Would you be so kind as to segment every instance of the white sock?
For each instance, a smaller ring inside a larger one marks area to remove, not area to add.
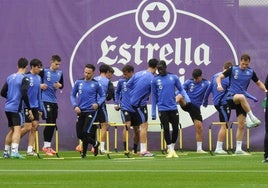
[[[236,151],[242,151],[242,141],[236,141]]]
[[[44,145],[45,148],[51,147],[51,142],[46,142],[45,140]]]
[[[15,143],[12,143],[11,146],[11,151],[17,153],[18,153],[18,148],[19,144]]]
[[[173,151],[174,149],[172,146],[172,144],[168,145],[167,146],[167,147],[169,151]]]
[[[5,152],[7,152],[9,154],[10,154],[11,146],[9,145],[5,145],[5,150],[4,148]]]
[[[146,143],[140,143],[140,153],[142,153],[146,152]]]
[[[102,141],[100,144],[101,148],[101,151],[104,151],[105,149],[105,142]]]
[[[27,153],[33,152],[33,146],[28,146],[27,149]]]
[[[219,141],[217,141],[216,150],[222,150],[222,148],[223,142]]]
[[[253,111],[249,111],[247,114],[250,118],[252,120],[256,119],[256,118],[252,112]]]
[[[202,142],[197,142],[197,151],[203,150],[202,149]]]
[[[172,143],[171,146],[172,150],[175,150],[175,143]]]

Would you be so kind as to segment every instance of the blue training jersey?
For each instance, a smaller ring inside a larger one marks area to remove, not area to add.
[[[257,100],[254,96],[250,95],[247,91],[248,86],[250,82],[250,80],[254,80],[252,81],[256,82],[259,80],[255,72],[250,68],[249,67],[244,70],[242,70],[238,67],[240,66],[234,66],[224,72],[223,75],[226,77],[230,77],[230,86],[228,94],[232,95],[237,94],[242,94],[251,99],[255,101],[257,101]]]
[[[115,93],[115,104],[120,104],[120,106],[121,110],[125,110],[129,112],[134,112],[134,110],[131,104],[130,99],[130,90],[131,89],[127,88],[127,83],[128,79],[122,78],[123,79],[119,79]]]
[[[41,111],[43,111],[42,105],[41,102],[41,90],[40,86],[41,82],[41,77],[39,75],[33,74],[30,72],[26,74],[26,76],[29,80],[28,96],[31,109],[32,108],[37,108]]]
[[[214,74],[209,85],[209,86],[206,91],[203,102],[204,106],[206,106],[208,103],[208,98],[211,92],[212,94],[212,95],[214,106],[219,105],[223,105],[227,104],[227,102],[226,98],[229,87],[229,78],[226,78],[222,79],[221,83],[224,90],[223,92],[219,92],[217,88],[217,85],[216,80],[218,76],[222,74],[222,72],[221,72]]]
[[[166,111],[177,110],[177,105],[175,97],[175,93],[176,89],[181,93],[185,93],[185,92],[180,82],[178,77],[174,74],[167,73],[169,74],[162,76],[159,75],[155,77],[154,78],[151,85],[152,99],[152,118],[156,118],[156,104],[158,108],[158,111]]]
[[[205,79],[203,79],[199,82],[198,83],[196,82],[192,79],[187,79],[183,85],[183,87],[188,95],[192,103],[199,108],[202,104],[205,93],[209,85],[209,81],[208,81]]]
[[[94,78],[97,82],[98,81],[102,88],[105,94],[106,97],[107,94],[109,85],[109,81],[110,81],[107,77],[103,76],[97,76]],[[104,100],[103,104],[105,102]]]
[[[150,94],[151,90],[151,81],[153,80],[154,76],[151,72],[147,70],[143,70],[136,73],[131,77],[127,83],[127,86],[130,90],[130,94],[131,98],[130,99],[131,105],[135,107],[146,106],[149,99]]]
[[[100,106],[105,100],[106,96],[102,88],[99,83],[95,80],[93,79],[89,81],[87,81],[83,79],[76,81],[73,88],[72,89],[70,97],[71,102],[73,107],[74,107],[78,106],[82,112],[90,112],[95,111],[92,107],[93,104],[96,103]]]
[[[1,91],[1,96],[5,97],[6,98],[5,107],[5,111],[8,112],[20,112],[22,109],[22,100],[23,100],[28,108],[30,107],[28,98],[27,93],[29,82],[27,78],[24,74],[16,73],[14,73],[7,77],[7,78],[6,82]]]
[[[57,103],[56,90],[58,89],[54,88],[54,83],[56,83],[58,82],[62,84],[62,88],[59,89],[62,89],[63,87],[63,74],[61,70],[58,70],[54,71],[49,68],[44,68],[40,73],[41,78],[43,83],[47,84],[48,86],[48,88],[44,90],[43,89],[41,94],[42,98],[42,101],[54,103]]]

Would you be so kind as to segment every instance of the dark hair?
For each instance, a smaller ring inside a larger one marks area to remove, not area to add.
[[[161,68],[166,69],[167,67],[166,62],[164,60],[160,60],[157,64],[157,68]]]
[[[18,61],[18,68],[26,68],[26,67],[28,64],[28,60],[25,58],[20,58]]]
[[[233,65],[233,63],[228,61],[229,62],[225,62],[223,67],[224,69],[228,69],[232,67]]]
[[[95,66],[91,64],[87,64],[86,63],[85,68],[92,69],[94,73],[95,69]]]
[[[202,70],[200,69],[194,69],[192,73],[192,77],[195,79],[196,79],[201,76],[202,76]]]
[[[241,60],[250,61],[250,56],[247,54],[242,54],[241,59]]]
[[[160,60],[157,65],[157,67],[159,75],[163,76],[167,75],[167,69],[166,71],[167,67],[166,62],[162,60]]]
[[[37,67],[42,67],[42,62],[38,59],[32,59],[30,62],[30,67],[34,67],[39,66]]]
[[[158,64],[158,60],[154,58],[150,59],[148,62],[148,66],[151,68],[156,68],[157,64]]]
[[[110,67],[109,65],[109,69],[108,72],[112,73],[113,74],[114,74],[114,70],[111,65]]]
[[[61,62],[61,59],[59,55],[52,55],[51,60],[52,61],[54,62],[55,61]]]
[[[131,65],[126,65],[122,68],[122,72],[134,72],[134,67]]]
[[[99,68],[99,72],[102,73],[108,73],[106,72],[110,71],[110,66],[106,64],[102,64]]]

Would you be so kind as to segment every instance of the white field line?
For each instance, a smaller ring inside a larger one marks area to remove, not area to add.
[[[75,173],[79,172],[96,173],[115,173],[135,172],[139,172],[158,173],[268,173],[268,170],[213,170],[215,169],[207,170],[194,170],[188,169],[190,170],[184,169],[180,170],[172,169],[174,170],[148,169],[143,169],[145,170],[139,169],[140,170],[134,169],[119,169],[115,170],[109,169],[92,170],[84,169],[78,170],[80,169],[62,169],[44,170],[46,169],[38,170],[30,170],[24,169],[26,170],[18,169],[10,169],[2,170],[1,168],[0,172],[5,172],[28,173],[41,172],[46,173],[50,173],[54,172],[59,173],[57,172],[64,173]]]

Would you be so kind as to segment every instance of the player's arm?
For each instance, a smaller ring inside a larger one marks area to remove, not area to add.
[[[152,120],[155,120],[156,118],[156,112],[157,96],[157,90],[155,82],[154,84],[154,79],[151,84],[151,94],[152,100],[152,104],[151,108],[152,106],[151,112],[152,110]]]
[[[27,77],[24,77],[22,80],[21,89],[22,95],[22,99],[24,102],[26,106],[29,110],[29,119],[33,120],[34,119],[31,108],[28,96],[28,93],[29,81]]]
[[[210,94],[212,91],[213,86],[213,82],[210,82],[209,85],[210,86],[208,86],[203,99],[203,104],[201,104],[205,107],[207,107],[208,103],[208,99]]]
[[[228,69],[221,74],[216,78],[217,90],[220,91],[224,91],[224,87],[223,89],[221,82],[223,78],[228,77],[232,74],[232,69],[233,71],[232,67]]]
[[[8,86],[8,85],[9,84],[5,83],[2,88],[1,91],[1,95],[2,97],[7,98]]]
[[[101,85],[100,84],[97,90],[97,94],[98,92],[99,97],[97,101],[98,108],[100,106],[105,102],[106,98],[106,94],[103,89]]]
[[[268,74],[265,81],[265,86],[268,91]]]
[[[253,72],[253,76],[252,79],[260,89],[264,91],[266,94],[267,92],[267,90],[265,86],[261,80],[259,80],[255,72]]]
[[[63,89],[64,85],[63,73],[62,75],[61,73],[61,77],[59,81],[59,83],[62,85],[58,88],[60,89]]]
[[[120,108],[119,104],[120,104],[121,93],[122,87],[122,83],[124,83],[120,80],[119,79],[115,92],[114,106],[115,110],[119,110]]]
[[[221,83],[222,79],[225,78],[224,74],[220,74],[217,78],[216,80],[217,86],[217,90],[219,91],[223,91],[224,90]]]
[[[27,77],[24,77],[22,81],[21,90],[22,94],[22,98],[27,108],[30,109],[30,105],[29,101],[28,94],[27,95],[29,85],[29,81]]]
[[[175,96],[176,100],[176,104],[177,103],[181,101],[186,104],[186,103],[191,102],[191,101],[187,93],[184,88],[185,87],[187,86],[185,84],[184,87],[182,85],[178,77],[176,75],[176,84],[177,92],[175,92],[176,98]],[[183,99],[178,95],[180,94],[183,98]]]

